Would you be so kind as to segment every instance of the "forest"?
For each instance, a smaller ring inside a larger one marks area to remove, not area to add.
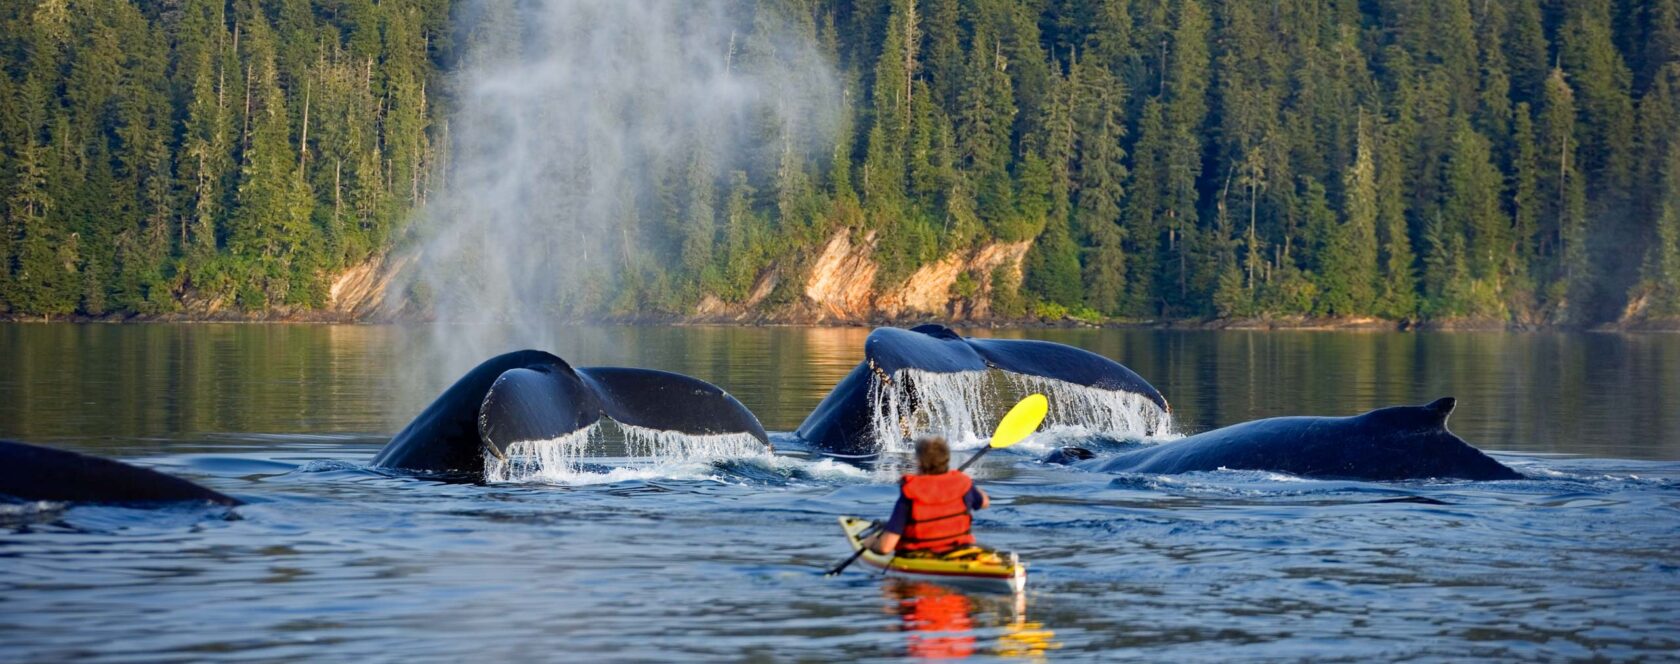
[[[1680,318],[1680,0],[1280,0],[1269,2],[1166,0],[766,0],[726,3],[743,39],[720,44],[745,67],[778,57],[776,33],[814,44],[840,84],[838,128],[824,145],[800,147],[748,116],[734,129],[758,148],[674,168],[634,203],[639,218],[666,220],[626,230],[625,266],[567,314],[608,317],[650,311],[681,314],[706,295],[739,302],[763,272],[807,260],[835,230],[876,231],[877,284],[891,284],[937,258],[993,242],[1031,241],[1019,284],[1007,274],[965,275],[954,291],[989,279],[994,316],[1099,321],[1307,316],[1534,326],[1605,324],[1629,315]],[[305,311],[323,305],[332,274],[401,247],[426,199],[448,185],[450,78],[479,32],[447,0],[8,0],[0,10],[0,312],[16,315],[153,315],[186,310]],[[798,296],[784,285],[771,303]]]

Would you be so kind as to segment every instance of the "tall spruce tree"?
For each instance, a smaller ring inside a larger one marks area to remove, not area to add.
[[[1582,322],[1582,300],[1588,298],[1592,275],[1586,244],[1587,228],[1585,178],[1581,175],[1577,152],[1576,110],[1573,93],[1561,69],[1554,69],[1547,80],[1540,120],[1542,177],[1540,191],[1547,208],[1541,218],[1542,234],[1541,253],[1546,261],[1546,296],[1550,319],[1559,322]]]
[[[1125,297],[1126,258],[1123,245],[1126,235],[1120,224],[1121,203],[1124,195],[1122,183],[1127,174],[1121,142],[1124,135],[1122,120],[1123,91],[1121,81],[1105,68],[1094,66],[1085,78],[1088,91],[1084,96],[1087,102],[1080,112],[1078,192],[1074,210],[1075,227],[1080,230],[1086,247],[1081,257],[1086,305],[1103,314],[1114,315],[1120,313]]]
[[[1377,281],[1377,245],[1376,228],[1378,208],[1373,139],[1361,120],[1355,160],[1344,173],[1342,184],[1342,219],[1325,239],[1319,255],[1320,309],[1323,313],[1346,316],[1367,313],[1375,308]]]

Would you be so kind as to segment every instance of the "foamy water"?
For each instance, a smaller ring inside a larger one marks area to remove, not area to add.
[[[1051,404],[1042,429],[1076,431],[1084,435],[1126,439],[1152,439],[1171,436],[1172,416],[1139,394],[1081,386],[1050,378],[1009,373],[996,370],[940,373],[904,368],[883,381],[878,375],[871,380],[869,399],[873,407],[872,429],[883,454],[908,453],[911,441],[923,435],[944,435],[955,449],[972,449],[987,445],[1000,416],[1021,398],[1032,393],[1044,394]]]

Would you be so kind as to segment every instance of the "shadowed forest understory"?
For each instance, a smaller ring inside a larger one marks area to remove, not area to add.
[[[941,298],[992,320],[1131,320],[1304,317],[1522,326],[1664,323],[1680,319],[1680,0],[1287,0],[1261,3],[1148,0],[761,0],[757,2],[625,3],[684,22],[723,21],[715,42],[725,81],[749,81],[753,96],[655,153],[620,155],[645,175],[613,192],[612,213],[534,243],[596,237],[555,276],[546,314],[582,318],[692,315],[704,301],[762,311],[800,311],[817,258],[839,233],[865,244],[874,292],[894,290],[929,265],[1006,245],[1026,248],[999,261],[963,261]],[[457,185],[453,119],[475,68],[549,49],[543,21],[522,20],[564,0],[327,0],[17,0],[0,9],[0,316],[294,316],[331,308],[339,276],[426,245],[428,205]],[[395,279],[392,296],[421,312],[452,296],[423,281]],[[816,95],[791,90],[790,62],[833,84]],[[786,111],[795,94],[828,110],[820,123]]]

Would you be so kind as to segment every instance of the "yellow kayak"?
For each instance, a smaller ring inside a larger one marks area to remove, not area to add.
[[[1023,591],[1026,578],[1026,567],[1014,552],[997,552],[974,546],[937,557],[909,557],[865,551],[861,557],[864,562],[893,575],[981,587],[1018,593]],[[863,548],[862,539],[872,524],[870,520],[842,515],[838,520],[854,552]]]

